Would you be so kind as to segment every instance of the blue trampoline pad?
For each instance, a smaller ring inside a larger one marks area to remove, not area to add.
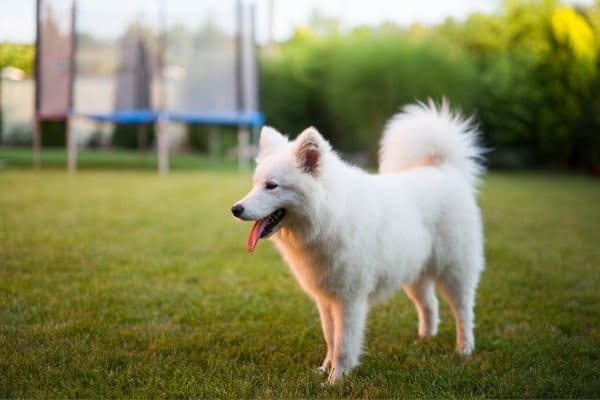
[[[166,111],[161,113],[151,110],[125,110],[112,113],[85,113],[79,114],[75,113],[71,113],[72,116],[78,116],[101,122],[112,122],[122,124],[135,124],[156,122],[160,118],[170,121],[184,123],[193,123],[209,125],[251,126],[254,127],[263,125],[265,121],[265,117],[263,113],[259,112],[231,112],[209,113],[175,113]]]
[[[252,126],[254,127],[263,125],[265,121],[265,117],[263,113],[259,112],[221,112],[217,113],[213,112],[209,113],[176,113],[167,111],[163,113],[165,118],[171,121],[185,123],[193,123],[209,125],[221,125],[244,126]]]
[[[112,122],[122,124],[138,124],[155,122],[158,118],[158,113],[152,110],[124,110],[111,113],[83,113],[81,114],[75,113],[71,115],[88,118],[95,121],[104,122]]]

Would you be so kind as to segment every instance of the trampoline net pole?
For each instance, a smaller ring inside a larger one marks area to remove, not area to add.
[[[159,173],[162,175],[167,175],[169,171],[168,137],[166,133],[166,122],[164,118],[159,118],[157,122],[157,139],[158,161]]]
[[[40,155],[42,144],[43,122],[48,121],[65,121],[68,136],[68,122],[72,99],[73,64],[75,9],[74,0],[36,0],[35,80],[35,104],[33,142],[33,163],[35,168],[40,168]]]
[[[41,145],[40,130],[40,120],[39,116],[40,102],[40,56],[41,12],[41,0],[36,0],[36,33],[35,48],[34,71],[35,90],[34,103],[34,120],[32,144],[33,146],[33,169],[40,169],[40,149]]]
[[[158,119],[156,121],[158,156],[159,170],[159,174],[163,175],[167,175],[169,171],[169,152],[168,133],[166,127],[166,120],[162,114],[167,109],[167,99],[165,69],[165,53],[167,50],[167,25],[166,21],[167,15],[167,5],[166,0],[159,0],[158,7],[158,54],[157,62],[158,88],[158,102],[157,106],[159,113]]]

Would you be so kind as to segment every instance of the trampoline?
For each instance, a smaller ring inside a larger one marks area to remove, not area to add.
[[[190,2],[185,0],[129,0],[125,2],[113,0],[38,0],[38,14],[36,74],[36,131],[34,143],[35,159],[39,160],[39,122],[51,119],[67,119],[68,169],[74,172],[76,164],[76,142],[74,137],[73,122],[80,118],[103,123],[144,125],[156,124],[159,172],[168,172],[168,145],[167,124],[175,123],[238,127],[238,160],[241,168],[247,168],[251,156],[250,132],[255,131],[264,123],[264,116],[258,109],[257,60],[253,25],[254,15],[253,4],[239,0]]]

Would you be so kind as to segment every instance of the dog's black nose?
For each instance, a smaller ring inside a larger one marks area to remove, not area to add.
[[[231,210],[234,216],[239,217],[242,215],[244,211],[244,207],[240,204],[237,204],[233,206]]]

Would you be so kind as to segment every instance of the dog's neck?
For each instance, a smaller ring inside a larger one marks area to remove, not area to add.
[[[289,216],[289,219],[285,226],[280,229],[273,237],[281,244],[297,249],[318,247],[319,243],[335,241],[335,232],[332,228],[331,224],[323,223],[323,221],[332,221],[328,214],[332,212],[327,207],[327,203],[323,202],[312,210],[313,211],[301,216]],[[311,210],[310,204],[306,209]]]

